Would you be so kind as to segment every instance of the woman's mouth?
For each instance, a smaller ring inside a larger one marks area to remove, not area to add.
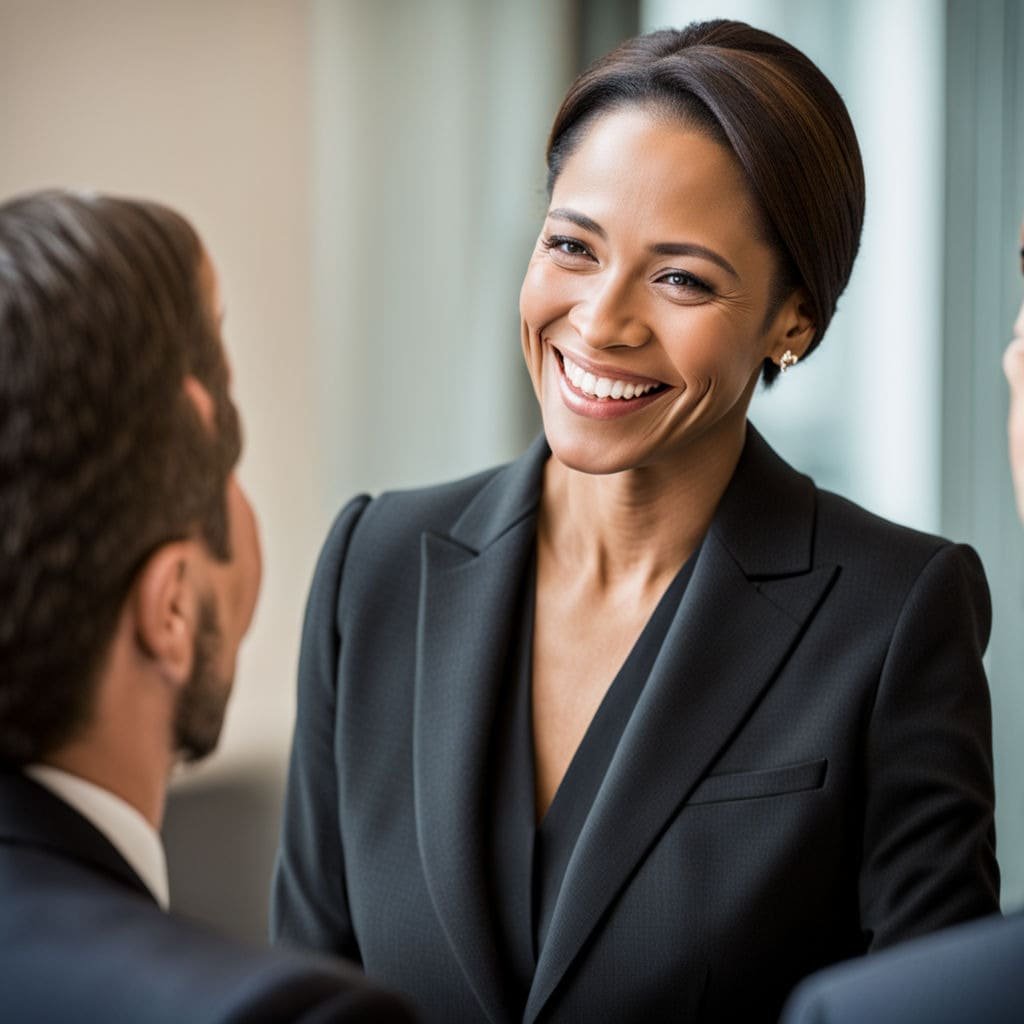
[[[583,394],[591,398],[629,401],[664,389],[666,385],[656,382],[643,383],[602,376],[597,376],[575,363],[566,355],[560,353],[563,373],[571,385]]]
[[[638,378],[627,379],[608,374],[598,374],[578,364],[570,357],[551,346],[559,367],[560,389],[563,401],[569,409],[579,415],[594,419],[612,419],[640,410],[655,401],[662,394],[672,389],[668,385],[654,380]]]

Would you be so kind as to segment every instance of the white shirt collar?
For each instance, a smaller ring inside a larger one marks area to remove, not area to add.
[[[48,765],[32,764],[23,769],[25,774],[77,811],[108,839],[148,888],[162,909],[167,910],[169,906],[169,883],[164,849],[159,834],[138,810],[111,792],[77,776]]]

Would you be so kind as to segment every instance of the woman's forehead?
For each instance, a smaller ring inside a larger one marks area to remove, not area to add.
[[[684,240],[679,234],[721,239],[721,244],[739,244],[751,235],[751,218],[755,208],[742,169],[731,151],[702,131],[638,108],[627,108],[610,112],[596,119],[566,160],[552,193],[551,210],[571,209],[585,215],[607,230],[628,229],[631,235],[643,236],[645,246]]]

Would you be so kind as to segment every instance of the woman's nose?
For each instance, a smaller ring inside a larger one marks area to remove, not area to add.
[[[633,293],[632,282],[611,276],[592,280],[593,288],[573,306],[568,315],[569,323],[585,343],[593,348],[600,349],[622,346],[631,347],[640,347],[650,339],[650,331],[643,318]]]

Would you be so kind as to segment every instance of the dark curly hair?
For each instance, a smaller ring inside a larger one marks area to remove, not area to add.
[[[239,420],[229,396],[228,371],[213,311],[201,277],[205,251],[195,232],[181,216],[155,203],[51,190],[16,198],[0,206],[0,762],[19,765],[42,757],[70,738],[89,715],[95,680],[134,577],[153,550],[172,540],[199,535],[217,558],[229,558],[225,484],[240,451]],[[183,387],[187,375],[197,378],[214,401],[214,431],[206,425]]]
[[[549,195],[568,157],[597,116],[625,106],[651,104],[667,110],[688,126],[704,131],[731,150],[745,174],[762,221],[754,226],[776,253],[778,263],[768,321],[788,294],[801,285],[808,295],[815,333],[807,354],[819,345],[851,273],[860,240],[865,204],[864,173],[857,139],[845,105],[836,89],[810,59],[786,41],[740,22],[719,20],[691,24],[683,30],[661,30],[628,40],[589,67],[572,84],[554,120],[547,147]],[[764,360],[763,379],[770,384],[779,372],[772,360]]]

